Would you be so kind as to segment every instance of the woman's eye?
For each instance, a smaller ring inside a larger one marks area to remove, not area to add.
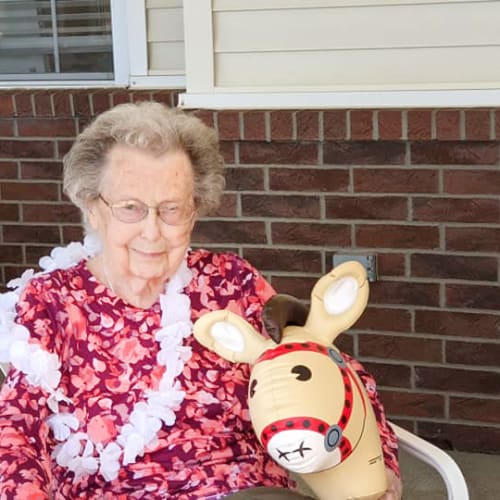
[[[312,378],[312,374],[311,370],[307,367],[303,365],[295,365],[291,370],[292,373],[296,375],[296,379],[300,381],[306,381]]]
[[[141,211],[141,207],[139,204],[135,203],[126,203],[128,204],[124,204],[121,208],[127,211],[134,212],[139,212]]]

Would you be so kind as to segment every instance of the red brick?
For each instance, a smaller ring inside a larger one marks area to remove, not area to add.
[[[296,113],[297,129],[297,139],[302,140],[319,140],[319,112],[315,111],[299,111]]]
[[[368,307],[364,312],[356,324],[356,328],[361,330],[372,331],[401,332],[406,333],[411,331],[411,315],[409,311],[405,309],[388,308],[378,307]]]
[[[10,119],[0,119],[0,136],[9,137],[15,136],[14,135],[14,121]]]
[[[243,257],[251,262],[257,268],[262,271],[271,271],[276,269],[278,262],[280,271],[287,272],[318,273],[319,275],[322,271],[321,262],[321,255],[320,251],[314,251],[267,248],[245,248],[243,252]]]
[[[500,286],[486,285],[474,285],[448,284],[445,286],[446,302],[446,306],[449,307],[477,309],[485,309],[500,310]]]
[[[437,335],[462,337],[485,338],[498,339],[500,335],[500,315],[482,313],[462,312],[441,310],[437,311],[416,309],[415,314],[415,331],[418,333],[425,333]]]
[[[89,117],[92,115],[90,105],[90,94],[86,91],[82,91],[80,92],[74,91],[71,96],[72,98],[74,112],[75,116]]]
[[[57,146],[58,154],[57,158],[58,158],[62,159],[65,154],[70,150],[74,142],[74,140],[73,139],[69,140],[60,139],[58,140],[57,141]]]
[[[490,140],[490,132],[491,118],[489,110],[465,110],[465,137],[469,140]]]
[[[62,177],[62,162],[33,162],[35,161],[26,162],[22,161],[21,164],[21,178],[30,180],[32,179],[55,180],[60,180]]]
[[[206,214],[214,217],[237,217],[237,195],[233,194],[224,193],[222,197],[220,206],[214,213]]]
[[[438,367],[418,366],[415,367],[416,381],[417,388],[447,391],[467,392],[481,394],[498,394],[498,389],[500,386],[500,372],[481,370],[461,369]]]
[[[13,264],[11,265],[3,265],[4,269],[5,283],[8,283],[10,280],[18,278],[23,274],[23,272],[31,267],[24,264],[19,265],[17,264]]]
[[[446,341],[446,362],[454,364],[479,365],[486,367],[486,366],[497,367],[500,359],[500,343],[494,343],[462,342],[454,341]]]
[[[59,204],[43,204],[29,205],[27,204],[23,205],[23,221],[28,223],[37,222],[43,222],[64,223],[68,222],[79,223],[81,220],[81,214],[79,209],[73,205],[57,203]]]
[[[269,168],[269,182],[271,190],[284,191],[303,191],[324,192],[346,192],[349,186],[349,172],[345,169],[335,169],[287,168],[282,167],[278,168]]]
[[[500,227],[447,227],[445,231],[446,245],[446,250],[457,251],[488,252],[500,252]]]
[[[314,278],[305,276],[298,276],[294,277],[286,276],[272,276],[271,283],[274,288],[280,293],[288,294],[302,300],[310,300],[311,292],[318,278]]]
[[[22,263],[23,259],[23,254],[21,245],[8,245],[0,244],[0,261],[2,264],[13,263],[18,264]],[[2,207],[0,204],[0,210]]]
[[[354,188],[356,192],[395,193],[436,193],[439,189],[439,176],[437,170],[421,169],[395,169],[379,168],[375,169],[367,168],[357,168],[353,170],[354,178]]]
[[[79,226],[62,226],[62,236],[63,240],[62,243],[67,244],[73,241],[81,241],[83,238],[83,230],[82,226],[78,225]]]
[[[31,93],[18,93],[20,94],[15,94],[14,98],[15,102],[17,116],[34,116],[33,102]]]
[[[217,114],[217,121],[218,131],[220,139],[225,140],[236,140],[240,139],[240,133],[239,112],[233,111],[219,111]]]
[[[240,155],[240,162],[244,164],[305,164],[309,165],[318,163],[318,145],[313,143],[289,142],[273,142],[269,143],[259,142],[242,142],[239,149]]]
[[[474,397],[460,397],[450,397],[450,417],[453,419],[469,420],[474,421],[479,421],[496,424],[500,424],[500,400],[496,399],[486,399]]]
[[[33,243],[31,244],[40,243],[60,243],[59,228],[55,226],[46,226],[22,224],[24,225],[4,225],[3,227],[4,241],[10,243]]]
[[[402,112],[393,110],[383,110],[378,112],[378,123],[379,139],[384,140],[400,140],[402,137]]]
[[[393,196],[388,196],[366,197],[360,196],[327,196],[325,200],[326,217],[332,219],[362,219],[369,220],[373,219],[380,220],[406,220],[408,216],[408,202],[406,198]]]
[[[54,247],[51,245],[25,245],[26,263],[32,266],[38,266],[40,258],[49,255]]]
[[[69,91],[63,90],[65,91],[59,91],[53,94],[52,98],[53,102],[54,110],[54,116],[61,118],[64,117],[72,117],[73,115],[70,99],[70,95]]]
[[[34,101],[35,115],[38,117],[48,117],[53,116],[53,112],[51,96],[48,92],[41,91],[34,94]]]
[[[436,164],[441,165],[445,164],[452,165],[497,165],[499,158],[498,145],[494,143],[480,142],[447,142],[432,141],[428,142],[415,142],[410,144],[411,152],[411,164]]]
[[[13,117],[14,115],[13,97],[9,94],[0,94],[0,116],[3,117]]]
[[[270,116],[271,140],[284,140],[295,139],[294,135],[293,112],[289,111],[271,111]]]
[[[325,111],[323,114],[323,134],[324,140],[347,140],[347,128],[346,111]]]
[[[225,163],[228,164],[234,164],[235,162],[235,143],[232,141],[220,141],[219,144],[220,152],[222,155]]]
[[[438,110],[435,117],[436,121],[436,134],[438,140],[457,140],[461,139],[460,126],[460,111],[456,110]]]
[[[264,172],[262,168],[258,167],[253,168],[251,167],[235,167],[233,168],[226,168],[226,189],[229,190],[239,191],[258,190],[263,190],[264,186]]]
[[[440,422],[419,422],[418,425],[419,434],[425,439],[432,442],[443,449],[451,449],[460,451],[490,453],[497,453],[500,448],[500,429],[496,427],[464,425]]]
[[[369,140],[373,139],[373,111],[369,110],[351,110],[350,113],[350,130],[351,128],[350,137],[353,140]]]
[[[115,91],[111,94],[112,102],[112,106],[115,106],[119,104],[127,103],[131,102],[130,93],[126,91]]]
[[[257,244],[266,242],[266,234],[264,222],[244,221],[217,221],[199,220],[195,227],[192,238],[194,243],[215,243],[219,244],[230,243],[252,243]]]
[[[11,158],[15,159],[26,158],[54,158],[54,142],[41,140],[0,140],[0,156],[4,158]]]
[[[8,221],[11,222],[17,222],[20,220],[19,213],[20,215],[19,209],[19,205],[12,203],[3,203],[3,201],[0,205],[0,219],[4,222]]]
[[[384,304],[403,305],[422,306],[439,307],[439,284],[433,283],[419,283],[404,281],[396,281],[380,280],[371,284],[370,291],[370,304]]]
[[[413,217],[415,221],[430,221],[442,223],[445,222],[498,223],[500,216],[500,204],[498,199],[475,199],[418,197],[413,199]]]
[[[193,114],[199,119],[206,125],[212,128],[215,128],[215,121],[214,112],[210,110],[196,110]]]
[[[3,179],[16,179],[18,176],[18,169],[17,162],[11,161],[0,161],[0,178]]]
[[[324,164],[345,165],[401,165],[405,163],[406,151],[404,143],[400,142],[350,141],[339,141],[337,142],[325,142],[323,146]]]
[[[133,91],[131,94],[131,98],[132,102],[145,102],[143,101],[150,102],[151,100],[151,92],[146,90],[142,90],[140,91]]]
[[[432,112],[429,110],[409,110],[407,113],[407,136],[409,140],[430,140],[432,137]]]
[[[267,139],[266,130],[266,113],[258,111],[248,111],[243,114],[243,128],[244,126],[243,135],[244,139],[249,140],[258,140],[263,141]]]
[[[378,272],[379,276],[404,276],[406,271],[405,259],[405,255],[401,254],[377,252],[377,264]]]
[[[350,226],[346,224],[345,225],[337,224],[325,224],[305,222],[304,223],[272,222],[271,227],[273,244],[288,244],[293,245],[324,246],[347,247],[351,246]]]
[[[444,191],[448,193],[457,194],[491,194],[500,195],[500,171],[478,170],[455,170],[444,170],[443,175]]]
[[[500,109],[495,111],[495,137],[498,141],[500,138]]]
[[[241,195],[242,216],[266,217],[320,219],[320,199],[316,196],[286,195],[266,195],[249,194],[247,195]]]
[[[91,95],[93,114],[98,115],[111,108],[111,94],[107,91],[102,92],[96,92]]]
[[[176,106],[175,97],[176,97],[174,93],[168,90],[164,90],[160,91],[154,92],[153,91],[152,98],[153,101],[162,103],[169,107],[174,107]]]
[[[373,225],[356,225],[356,240],[357,246],[370,248],[377,247],[394,248],[423,249],[425,248],[434,249],[439,247],[439,231],[437,227],[429,226],[417,226],[394,224],[386,225],[377,224]]]
[[[363,361],[364,366],[375,378],[379,389],[384,386],[389,387],[402,387],[407,388],[411,387],[411,370],[409,366]]]
[[[447,254],[422,254],[416,253],[411,256],[411,276],[422,277],[467,280],[488,281],[498,281],[498,261],[497,257],[460,256]]]
[[[354,347],[354,340],[353,335],[339,335],[335,340],[335,345],[341,352],[350,354],[351,356],[353,355]]]
[[[387,413],[393,415],[402,415],[414,417],[428,417],[426,418],[444,417],[444,406],[445,402],[443,396],[434,394],[415,392],[389,391],[380,391],[379,395]]]
[[[60,118],[34,119],[25,118],[23,119],[18,119],[18,128],[20,136],[47,137],[55,137],[59,136],[68,137],[74,137],[76,132],[75,123],[73,119]]]
[[[371,334],[367,335],[358,335],[358,352],[360,356],[375,358],[429,362],[441,362],[443,359],[442,341],[425,338],[409,337],[398,337],[387,335],[378,335]]]
[[[25,200],[56,201],[58,198],[58,184],[54,183],[36,183],[14,182],[5,182],[0,185],[1,198],[4,200]]]

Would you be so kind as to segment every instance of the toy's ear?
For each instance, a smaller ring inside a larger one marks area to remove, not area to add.
[[[203,346],[229,361],[234,362],[243,362],[251,364],[258,358],[260,354],[270,347],[274,345],[273,341],[265,338],[258,332],[245,320],[239,316],[227,310],[221,310],[208,313],[204,315],[195,322],[194,327],[194,336]]]
[[[353,325],[362,314],[368,301],[369,287],[365,268],[359,263],[355,261],[348,261],[338,266],[320,279],[313,288],[311,295],[311,307],[305,327],[329,344],[341,333]]]

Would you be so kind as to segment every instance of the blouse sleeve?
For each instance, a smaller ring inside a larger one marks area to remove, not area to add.
[[[47,450],[48,426],[45,422],[48,412],[46,403],[48,394],[39,387],[28,383],[23,373],[12,367],[0,390],[0,498],[5,500],[30,498],[38,500],[48,499],[50,494],[51,475],[50,468],[50,458]],[[23,293],[18,303],[17,322],[29,329],[32,341],[43,343],[46,349],[53,343],[46,337],[55,331],[56,327],[47,307],[40,298],[40,291],[34,284],[29,284]]]
[[[376,382],[374,378],[364,367],[359,361],[342,352],[343,357],[359,376],[366,390],[373,408],[381,438],[383,452],[385,465],[392,470],[399,478],[401,476],[398,459],[398,445],[397,438],[391,426],[386,417],[385,411],[377,391]]]

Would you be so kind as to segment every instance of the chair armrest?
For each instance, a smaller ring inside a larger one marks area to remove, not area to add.
[[[459,467],[452,457],[436,446],[391,422],[390,424],[397,436],[400,448],[431,466],[440,474],[446,485],[449,500],[469,500],[468,488],[464,477]]]

